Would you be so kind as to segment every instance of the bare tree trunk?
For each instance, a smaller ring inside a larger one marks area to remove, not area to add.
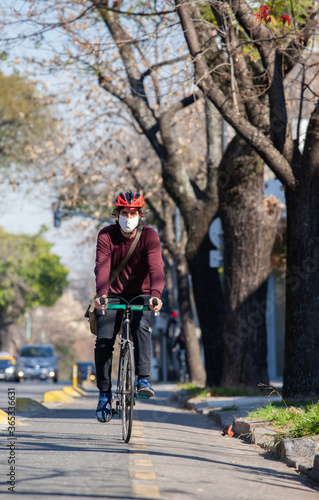
[[[252,388],[257,389],[258,383],[268,383],[266,320],[266,298],[270,259],[278,223],[284,207],[275,197],[263,197],[263,170],[262,163],[256,153],[243,142],[237,135],[230,144],[221,164],[220,186],[221,214],[224,231],[224,294],[225,305],[224,346],[224,360],[222,386]]]
[[[0,312],[0,350],[7,351],[9,350],[9,346],[10,336],[9,334],[8,327],[14,322],[10,319],[6,318],[4,314],[1,314],[1,310]]]
[[[207,187],[204,195],[210,196],[212,201],[205,206],[199,200],[198,204],[199,210],[193,209],[193,226],[196,230],[190,230],[188,235],[187,258],[192,280],[194,295],[202,335],[208,386],[220,385],[222,371],[223,349],[222,341],[223,323],[223,296],[219,273],[216,269],[209,267],[209,253],[213,246],[208,235],[209,225],[216,216],[218,209],[218,192],[217,188],[218,168],[222,153],[221,142],[221,118],[213,104],[206,99],[205,103],[207,148]]]
[[[175,254],[175,258],[178,280],[178,299],[182,325],[185,336],[187,357],[190,374],[190,380],[199,387],[205,387],[206,383],[206,373],[203,365],[199,341],[196,335],[196,326],[193,315],[190,298],[189,279],[189,273],[187,261],[184,253],[177,256]]]
[[[188,256],[189,267],[192,279],[194,294],[199,321],[201,329],[204,350],[206,371],[207,375],[207,385],[212,386],[220,384],[222,369],[222,352],[223,310],[222,306],[223,302],[223,297],[219,274],[217,269],[210,268],[208,263],[209,257],[209,251],[213,248],[207,234],[192,256]]]
[[[288,220],[287,235],[287,261],[286,294],[286,325],[283,397],[289,398],[319,397],[319,374],[318,370],[319,350],[319,338],[318,334],[319,314],[319,225],[318,217],[319,211],[319,184],[318,179],[309,185],[299,185],[295,192],[287,193]],[[308,205],[308,209],[304,208]]]
[[[196,326],[191,305],[189,283],[189,271],[185,251],[187,237],[184,225],[181,220],[181,236],[180,241],[176,241],[176,233],[174,227],[173,221],[175,213],[175,208],[172,204],[167,193],[164,191],[162,201],[164,217],[160,225],[160,234],[165,246],[169,251],[173,258],[176,266],[177,274],[178,298],[182,327],[184,331],[190,376],[191,382],[200,387],[206,386],[206,374],[201,355],[199,340],[196,335]]]
[[[319,315],[319,173],[319,105],[317,105],[309,124],[302,162],[297,170],[298,182],[296,190],[286,190],[287,210],[287,266],[286,289],[286,326],[284,380],[283,393],[285,398],[319,397],[319,373],[318,369],[319,349],[319,337],[318,333]]]
[[[0,317],[0,350],[4,350],[5,338],[5,333],[3,325],[3,322],[1,316]]]

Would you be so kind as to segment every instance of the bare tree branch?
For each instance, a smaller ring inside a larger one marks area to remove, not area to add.
[[[185,55],[168,61],[163,61],[159,63],[157,63],[148,68],[142,75],[142,79],[146,78],[148,76],[154,71],[160,68],[161,67],[174,64],[182,61],[188,59],[190,59],[190,55],[188,54]]]
[[[206,62],[202,55],[202,51],[188,5],[182,0],[177,0],[178,11],[190,51],[194,59],[195,73],[196,81],[199,86],[225,118],[239,134],[246,140],[249,145],[253,147],[264,160],[273,170],[281,181],[290,187],[294,187],[295,181],[291,167],[289,163],[274,146],[271,140],[266,137],[258,128],[254,126],[243,116],[235,113],[234,107],[230,104],[228,99],[215,83],[212,77],[209,73]]]
[[[108,11],[109,10],[118,14],[122,14],[127,16],[128,17],[134,16],[139,17],[148,17],[152,18],[155,16],[160,16],[170,14],[175,14],[175,10],[165,11],[153,11],[149,12],[141,11],[135,12],[120,10],[112,7],[108,7]]]
[[[175,113],[193,104],[199,99],[203,97],[203,95],[201,91],[197,91],[186,97],[180,101],[174,104],[165,112],[162,115],[165,120],[164,115],[165,114],[170,115],[171,118]]]

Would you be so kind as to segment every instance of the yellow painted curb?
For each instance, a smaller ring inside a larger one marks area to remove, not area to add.
[[[44,393],[43,401],[46,403],[51,402],[70,402],[73,400],[72,396],[71,396],[67,394],[62,390],[54,390],[56,391],[51,391]]]
[[[77,398],[83,396],[71,386],[64,386],[63,388],[63,392],[64,392],[68,395],[75,398]]]
[[[8,414],[5,412],[1,410],[0,411],[0,424],[7,424],[8,422]]]
[[[30,398],[17,398],[16,403],[16,411],[49,411],[49,409],[40,403]]]
[[[0,424],[5,424],[9,425],[9,419],[8,421],[9,415],[7,413],[2,410],[0,410]],[[17,419],[15,417],[14,421],[14,425],[17,424],[21,424],[21,422]],[[12,419],[12,415],[10,415],[10,419]],[[10,420],[11,426],[12,424],[12,420]]]
[[[81,395],[82,395],[82,396],[87,394],[87,391],[84,390],[80,387],[76,386],[72,386],[72,388],[76,391]]]

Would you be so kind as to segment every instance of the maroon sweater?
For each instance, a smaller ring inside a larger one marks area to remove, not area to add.
[[[96,291],[98,296],[106,295],[110,292],[116,294],[127,294],[131,295],[148,294],[155,297],[160,298],[164,287],[163,277],[164,279],[163,266],[159,237],[154,229],[144,226],[142,233],[135,249],[132,255],[109,289],[109,279],[110,273],[118,267],[124,259],[135,238],[125,238],[122,234],[118,224],[111,224],[100,231],[98,235],[96,251],[96,264],[95,268],[96,284]]]

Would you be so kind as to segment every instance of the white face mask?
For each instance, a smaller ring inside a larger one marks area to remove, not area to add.
[[[136,217],[131,218],[127,218],[121,215],[119,215],[119,224],[122,230],[126,233],[130,233],[134,231],[138,225],[139,221],[139,215],[134,216]]]

